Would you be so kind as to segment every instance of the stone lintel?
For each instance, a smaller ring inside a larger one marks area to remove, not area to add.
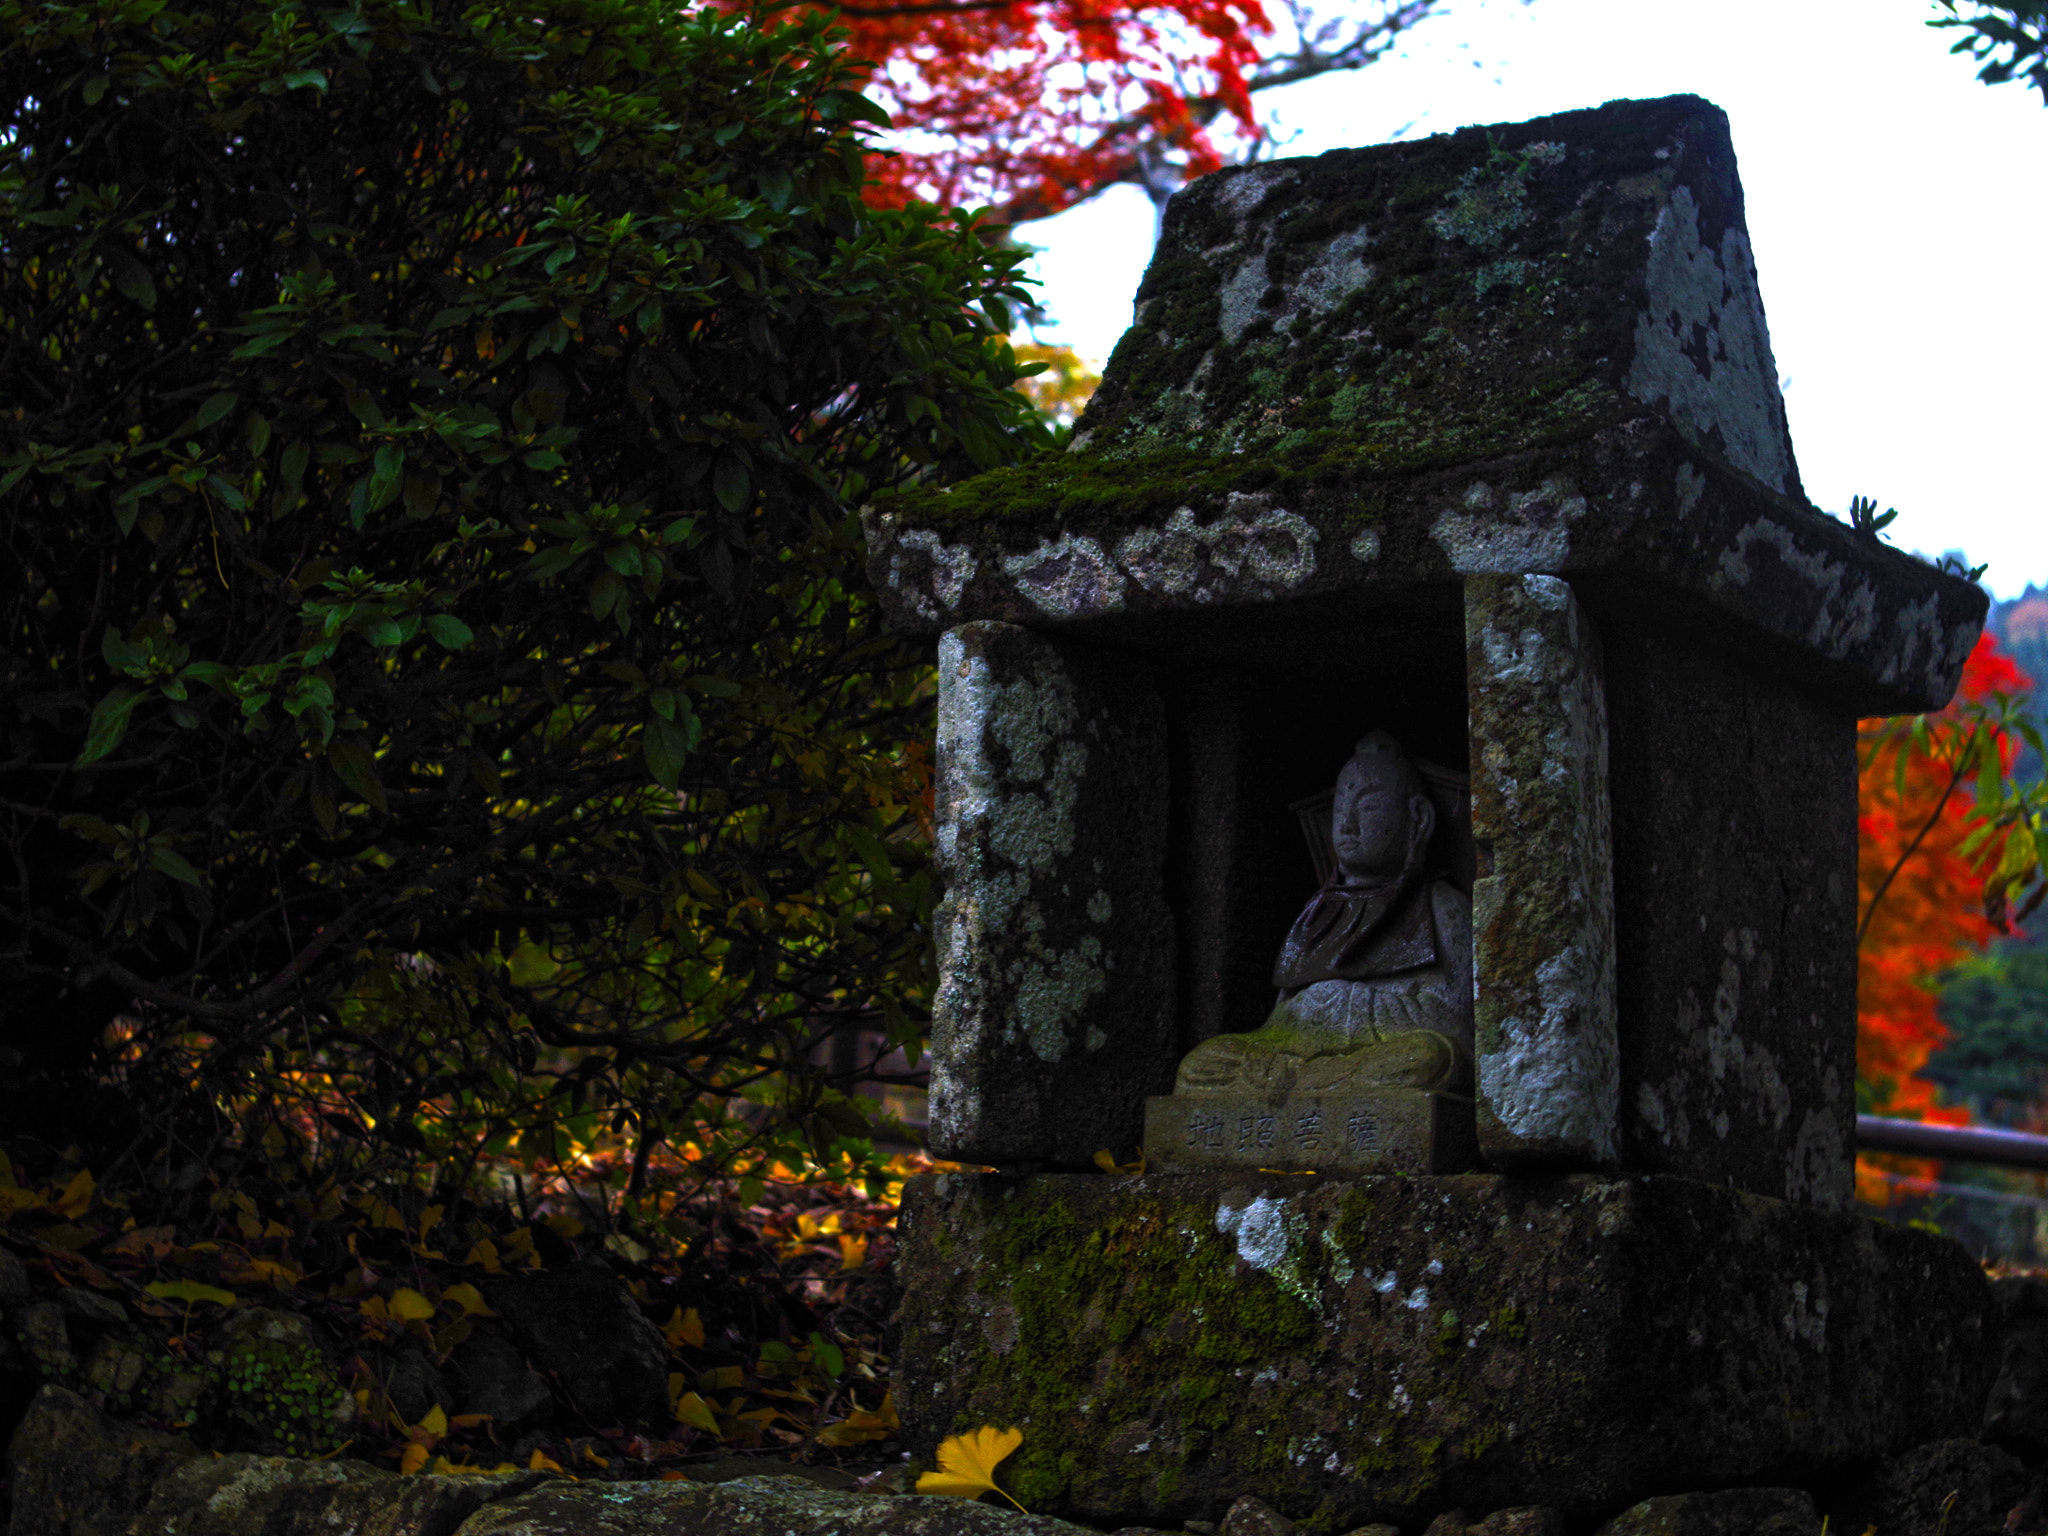
[[[1248,1093],[1157,1096],[1146,1099],[1144,1154],[1148,1172],[1233,1169],[1336,1173],[1437,1173],[1469,1170],[1476,1164],[1471,1099],[1445,1093],[1389,1088],[1323,1093],[1293,1093],[1270,1098]]]
[[[906,1446],[929,1465],[941,1437],[989,1423],[1023,1430],[1003,1483],[1029,1509],[1105,1526],[1216,1521],[1248,1487],[1287,1517],[1333,1532],[1380,1520],[1414,1531],[1448,1508],[1556,1507],[1582,1530],[1654,1495],[1759,1482],[1813,1481],[1933,1439],[1975,1435],[1989,1382],[1989,1283],[1960,1245],[1930,1234],[1666,1176],[1364,1176],[1323,1179],[1243,1171],[1139,1177],[950,1175],[913,1180],[904,1203],[899,1268],[905,1287],[895,1381]]]
[[[1863,715],[1936,710],[1950,698],[1989,606],[1981,588],[1868,538],[1817,510],[1763,490],[1696,451],[1666,422],[1642,417],[1533,451],[1402,474],[1209,491],[1173,458],[1101,461],[1071,454],[887,504],[868,517],[869,568],[893,626],[928,637],[964,620],[995,619],[1056,631],[1071,629],[1175,661],[1254,666],[1296,651],[1305,632],[1341,637],[1364,609],[1394,608],[1477,575],[1544,574],[1568,578],[1595,615],[1650,624],[1727,653]]]

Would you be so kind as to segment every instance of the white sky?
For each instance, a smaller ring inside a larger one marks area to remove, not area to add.
[[[1331,76],[1259,98],[1297,155],[1445,132],[1472,123],[1511,122],[1615,99],[1695,92],[1729,113],[1771,334],[1805,486],[1815,503],[1840,515],[1856,493],[1900,510],[1888,533],[1904,549],[1964,551],[2000,599],[2048,579],[2048,496],[2042,473],[2048,417],[2048,107],[2031,84],[1981,85],[1971,59],[1947,53],[1957,33],[1928,30],[1929,0],[1533,0],[1453,0],[1393,54],[1358,74]],[[1018,227],[1019,238],[1044,249],[1037,266],[1056,325],[1040,333],[1101,362],[1123,330],[1151,246],[1152,206],[1139,190],[1125,186],[1056,219]]]

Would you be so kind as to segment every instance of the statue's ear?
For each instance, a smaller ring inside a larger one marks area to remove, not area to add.
[[[1410,804],[1412,825],[1414,829],[1411,841],[1411,858],[1427,848],[1435,830],[1437,813],[1434,803],[1427,794],[1419,793],[1411,798]]]

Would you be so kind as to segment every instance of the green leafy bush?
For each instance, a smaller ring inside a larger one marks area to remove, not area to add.
[[[921,755],[908,751],[924,676],[861,596],[855,507],[879,487],[1013,457],[1032,439],[1005,332],[1016,264],[964,220],[864,205],[862,132],[881,114],[854,90],[825,24],[624,0],[459,4],[446,0],[32,3],[0,2],[0,521],[6,552],[0,919],[6,955],[0,1120],[60,1144],[85,1134],[79,1093],[113,1074],[128,1144],[192,1170],[227,1146],[366,1162],[421,1159],[459,1183],[482,1155],[566,1156],[608,1135],[629,1137],[635,1177],[664,1138],[718,1148],[733,1095],[770,1099],[768,1124],[859,1151],[863,1117],[805,1061],[820,1034],[856,1015],[911,1037],[928,984]]]

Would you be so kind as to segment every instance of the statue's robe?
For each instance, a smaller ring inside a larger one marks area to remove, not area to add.
[[[1335,884],[1318,892],[1292,926],[1275,965],[1274,981],[1281,994],[1265,1023],[1254,1032],[1213,1036],[1183,1058],[1175,1091],[1329,1091],[1362,1086],[1399,1086],[1457,1091],[1470,1089],[1472,1017],[1470,906],[1467,898],[1448,882],[1411,877],[1368,892]]]

